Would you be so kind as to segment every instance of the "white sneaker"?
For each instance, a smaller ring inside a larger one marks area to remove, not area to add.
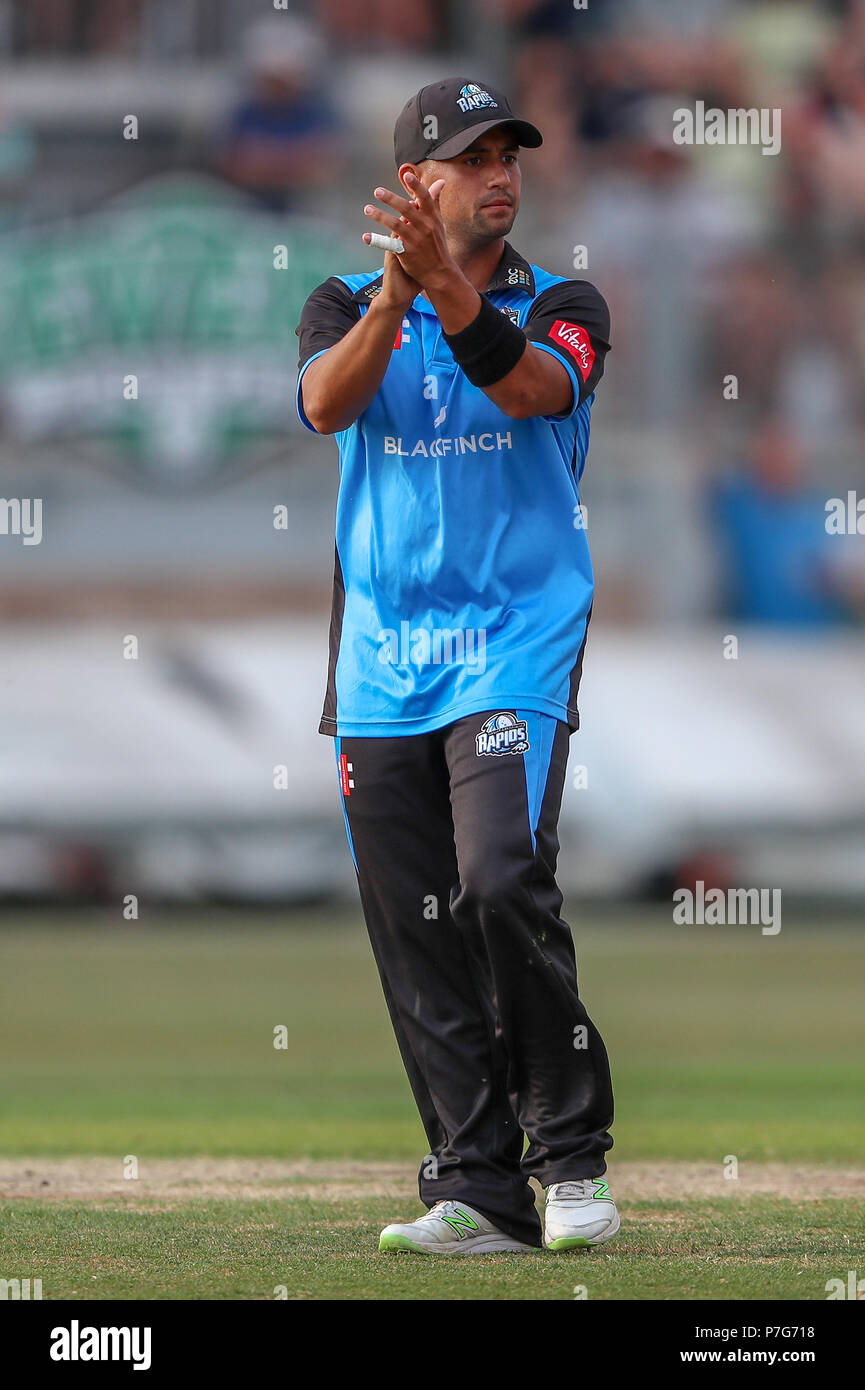
[[[545,1224],[544,1242],[547,1248],[554,1250],[564,1250],[601,1244],[616,1235],[620,1226],[620,1217],[606,1181],[601,1178],[565,1181],[550,1185],[546,1191]]]
[[[462,1255],[501,1252],[534,1253],[537,1248],[520,1242],[497,1228],[478,1211],[465,1203],[453,1200],[441,1200],[422,1216],[411,1222],[389,1224],[381,1233],[379,1249],[384,1252],[413,1252],[438,1255]]]

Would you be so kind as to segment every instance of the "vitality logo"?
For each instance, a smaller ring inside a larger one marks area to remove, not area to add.
[[[527,722],[516,718],[512,713],[502,712],[493,716],[484,723],[481,730],[476,736],[476,752],[478,756],[489,755],[517,754],[529,751],[529,743]]]
[[[588,379],[595,357],[588,333],[581,326],[557,319],[553,324],[548,335],[551,341],[562,347],[575,359],[584,381]]]

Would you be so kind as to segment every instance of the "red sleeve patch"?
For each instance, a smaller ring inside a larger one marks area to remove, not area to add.
[[[555,320],[548,334],[548,338],[556,345],[568,352],[576,362],[584,381],[587,381],[595,359],[595,354],[588,332],[578,325],[562,320]]]

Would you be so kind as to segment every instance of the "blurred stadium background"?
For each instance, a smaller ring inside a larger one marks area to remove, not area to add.
[[[300,431],[293,406],[299,309],[310,290],[331,273],[372,268],[361,209],[375,184],[392,180],[392,120],[410,92],[439,75],[460,71],[500,84],[546,135],[543,150],[524,153],[524,203],[511,240],[533,262],[595,281],[612,306],[614,345],[597,403],[584,495],[599,589],[561,826],[561,882],[571,896],[668,900],[673,883],[780,887],[790,896],[850,903],[865,899],[865,539],[826,534],[826,500],[865,490],[865,5],[848,0],[593,0],[581,11],[565,0],[328,0],[283,6],[244,0],[0,0],[0,464],[3,500],[42,498],[42,542],[0,534],[0,895],[7,904],[77,902],[304,903],[355,898],[329,741],[316,733],[324,686],[337,476],[335,444]],[[700,99],[708,106],[782,108],[782,150],[675,145],[673,111]],[[738,399],[724,399],[724,377],[738,377]],[[586,246],[587,268],[572,270],[575,247]]]

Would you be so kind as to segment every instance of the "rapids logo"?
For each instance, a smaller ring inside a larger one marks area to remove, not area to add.
[[[470,82],[462,87],[456,103],[462,112],[467,113],[480,108],[497,107],[497,104],[487,91],[478,85]]]
[[[501,313],[508,317],[513,324],[519,327],[519,312],[517,309],[506,306],[501,308]]]
[[[527,721],[519,720],[511,713],[498,713],[484,723],[481,730],[476,736],[476,755],[495,755],[525,753],[529,748]]]

